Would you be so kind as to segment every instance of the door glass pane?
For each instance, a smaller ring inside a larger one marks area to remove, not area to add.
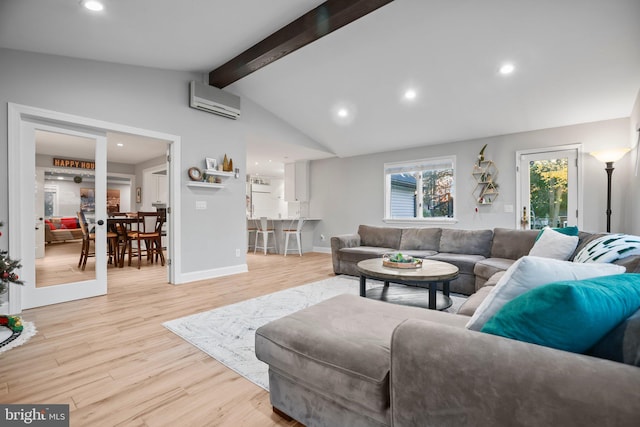
[[[531,219],[530,223],[532,229],[541,229],[546,226],[557,227],[564,227],[567,223],[568,193],[568,158],[558,158],[556,159],[533,160],[529,161],[530,195],[530,213]]]
[[[83,210],[87,223],[87,231],[91,233],[95,225],[95,178],[94,169],[90,166],[95,164],[96,141],[92,139],[44,131],[36,131],[36,219],[43,218],[42,222],[36,225],[36,287],[66,284],[96,279],[95,258],[95,242],[91,234],[84,235],[78,216],[78,211]],[[80,162],[60,162],[53,159],[72,159]]]

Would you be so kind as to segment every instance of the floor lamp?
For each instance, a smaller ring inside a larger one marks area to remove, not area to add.
[[[606,164],[605,170],[607,174],[607,207],[606,214],[607,218],[606,225],[606,231],[611,232],[611,188],[613,168],[613,163],[621,159],[630,149],[628,148],[619,148],[621,149],[607,150],[608,151],[591,152],[590,154],[600,161]]]

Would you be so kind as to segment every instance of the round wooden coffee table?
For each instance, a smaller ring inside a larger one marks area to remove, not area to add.
[[[404,285],[429,289],[429,295],[428,308],[433,309],[444,310],[452,305],[449,286],[450,282],[458,277],[459,269],[454,265],[444,262],[424,259],[421,267],[413,269],[402,269],[382,266],[382,258],[362,260],[357,264],[357,268],[360,274],[360,296],[366,297],[366,278],[383,281],[386,289],[390,282]],[[442,282],[442,297],[438,299],[437,290],[437,286]]]

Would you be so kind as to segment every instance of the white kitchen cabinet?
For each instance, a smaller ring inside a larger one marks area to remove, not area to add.
[[[309,200],[309,161],[297,161],[299,162],[285,164],[285,201],[289,202],[293,202],[297,201],[301,202],[305,202]]]

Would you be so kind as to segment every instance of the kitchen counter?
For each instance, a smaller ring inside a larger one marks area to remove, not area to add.
[[[283,229],[296,227],[298,218],[266,218],[268,220],[275,230],[277,252],[280,254],[284,254],[284,245],[285,245]],[[306,218],[301,232],[302,252],[311,252],[313,249],[313,237],[316,225],[322,219],[312,217]],[[260,218],[247,218],[248,227],[254,228],[256,223],[260,221]],[[252,249],[255,242],[255,233],[250,233],[251,241],[250,243],[247,239],[248,244]],[[290,238],[289,244],[289,248],[295,248],[296,242]],[[298,255],[294,252],[289,252],[288,255]],[[249,239],[249,233],[247,233],[248,237]]]

